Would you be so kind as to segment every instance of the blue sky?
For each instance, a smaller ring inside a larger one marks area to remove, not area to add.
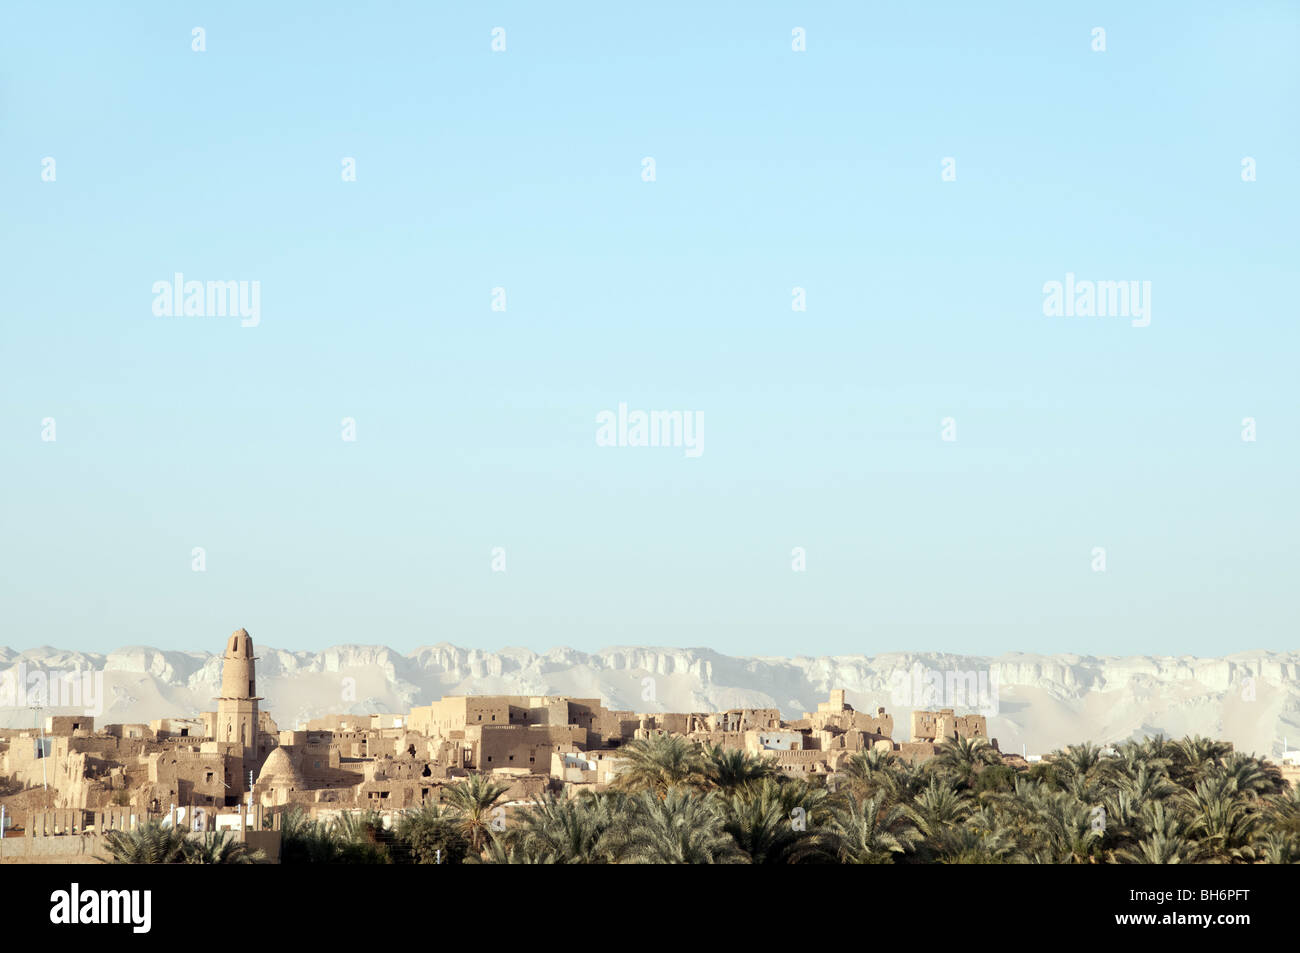
[[[1300,13],[1295,4],[953,4],[524,4],[139,4],[126,12],[88,3],[9,6],[0,22],[0,247],[7,276],[0,341],[0,601],[6,622],[0,644],[106,650],[129,643],[212,650],[239,625],[264,644],[309,650],[340,642],[594,648],[617,644],[704,646],[732,654],[874,653],[909,648],[968,652],[1195,653],[1296,648],[1297,310]],[[1082,279],[1151,281],[1151,322],[1044,316],[1043,285],[1070,272]],[[595,445],[596,414],[619,405],[702,413],[705,452]],[[152,285],[180,271],[190,280],[259,280],[262,319],[155,316]],[[356,158],[356,182],[341,181],[342,157]],[[491,572],[492,547],[505,548],[506,572]],[[791,311],[793,287],[806,288],[807,311]],[[506,312],[490,309],[492,288],[506,288]],[[1258,440],[1242,441],[1242,418],[1256,418]],[[791,571],[792,548],[806,549],[807,571]],[[791,50],[792,28],[806,29],[807,51]],[[941,180],[942,158],[956,159],[957,181]],[[206,572],[192,572],[192,548],[206,550]],[[1256,160],[1257,182],[1241,181],[1245,156]],[[1093,547],[1106,549],[1106,572],[1092,571]],[[356,419],[357,440],[341,439],[342,418]]]

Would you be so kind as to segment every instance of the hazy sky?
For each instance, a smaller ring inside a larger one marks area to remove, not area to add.
[[[1298,341],[1300,16],[1294,3],[809,4],[140,4],[131,9],[88,3],[9,6],[0,33],[0,237],[5,279],[0,357],[0,644],[106,650],[129,643],[218,651],[229,631],[245,625],[259,643],[307,650],[349,640],[408,648],[444,640],[478,648],[661,644],[776,655],[925,650],[1207,654],[1297,646]],[[702,414],[701,449],[597,446],[596,415],[619,406]],[[259,281],[261,319],[155,315],[154,282]],[[1045,282],[1150,281],[1150,318],[1045,316]]]

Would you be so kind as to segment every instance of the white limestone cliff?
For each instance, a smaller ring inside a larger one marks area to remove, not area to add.
[[[439,643],[404,654],[382,645],[336,645],[317,652],[296,652],[258,646],[258,692],[282,728],[327,712],[402,711],[450,693],[560,694],[601,698],[608,707],[641,711],[713,711],[739,707],[778,707],[791,719],[825,700],[831,688],[845,687],[850,704],[867,711],[882,706],[895,716],[895,739],[906,740],[913,698],[899,696],[899,672],[982,673],[997,693],[987,699],[990,732],[1006,751],[1040,753],[1078,741],[1108,742],[1151,733],[1213,735],[1260,754],[1278,753],[1285,735],[1293,748],[1300,746],[1300,652],[1248,651],[1220,658],[1135,656],[1105,657],[1012,653],[992,658],[932,653],[787,658],[726,656],[703,648],[612,647],[589,653],[559,646],[540,654],[517,646],[494,652]],[[214,654],[127,647],[104,654],[66,651],[46,646],[23,651],[0,647],[0,680],[23,664],[25,671],[102,671],[106,697],[97,723],[137,722],[210,710],[220,685],[221,658]],[[19,727],[33,723],[29,707],[0,708],[0,726]],[[972,710],[959,699],[949,707]]]

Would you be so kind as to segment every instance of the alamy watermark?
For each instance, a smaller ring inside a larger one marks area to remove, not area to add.
[[[26,663],[21,662],[0,674],[0,710],[11,708],[65,708],[78,709],[87,716],[95,717],[103,714],[104,694],[104,672],[77,669],[63,670],[28,669]]]
[[[702,437],[703,413],[699,411],[628,410],[627,403],[619,403],[617,412],[602,409],[596,416],[596,445],[602,447],[673,447],[684,448],[684,455],[689,458],[700,457],[703,452]]]
[[[78,882],[72,882],[68,890],[57,890],[51,893],[49,920],[54,925],[94,924],[99,925],[129,925],[135,934],[150,933],[152,894],[150,889],[82,890]]]
[[[1063,282],[1052,280],[1043,284],[1043,314],[1050,317],[1132,317],[1132,327],[1147,327],[1151,320],[1151,281],[1076,280],[1074,273],[1068,271]]]
[[[996,670],[936,670],[915,663],[908,669],[899,669],[892,672],[889,681],[891,702],[894,706],[924,710],[969,708],[977,710],[979,714],[989,717],[998,715],[999,684]]]
[[[171,281],[159,280],[152,284],[154,298],[152,306],[153,315],[161,317],[222,317],[229,316],[240,317],[242,327],[257,327],[260,323],[260,280],[195,281],[186,281],[182,273],[176,272]]]

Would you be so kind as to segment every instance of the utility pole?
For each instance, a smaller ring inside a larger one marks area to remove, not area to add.
[[[48,791],[48,782],[46,760],[46,753],[44,744],[43,723],[40,718],[40,713],[44,706],[34,705],[30,706],[34,713],[34,727],[36,727],[39,733],[39,744],[40,756],[42,763],[43,785],[44,790]]]

